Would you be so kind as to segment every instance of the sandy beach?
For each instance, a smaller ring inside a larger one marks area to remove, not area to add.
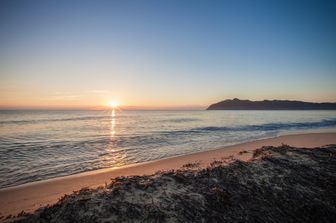
[[[110,179],[120,176],[145,175],[154,173],[160,170],[164,170],[177,169],[183,166],[184,164],[198,162],[201,166],[205,166],[213,161],[226,157],[233,156],[233,158],[240,159],[245,161],[251,158],[252,154],[251,151],[259,148],[263,146],[278,146],[285,144],[296,147],[301,147],[312,148],[330,144],[336,144],[336,133],[309,133],[307,134],[300,134],[280,136],[275,138],[260,140],[221,148],[209,151],[203,152],[160,160],[111,169],[107,169],[80,174],[59,178],[27,184],[15,187],[7,188],[0,190],[0,215],[5,216],[10,214],[15,215],[22,211],[31,212],[43,206],[53,204],[65,194],[69,194],[84,187],[96,187],[110,183]],[[241,151],[248,151],[244,153],[238,153]]]

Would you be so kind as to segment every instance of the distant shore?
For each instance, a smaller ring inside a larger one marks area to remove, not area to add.
[[[201,167],[205,167],[215,160],[218,160],[224,157],[230,157],[246,161],[252,157],[252,151],[263,146],[278,146],[285,144],[296,147],[304,147],[309,148],[318,147],[330,144],[336,144],[336,133],[308,133],[306,134],[286,135],[268,139],[255,141],[232,146],[229,146],[214,150],[202,152],[170,158],[144,163],[131,165],[119,168],[107,169],[48,180],[4,189],[0,189],[0,216],[6,216],[10,214],[15,215],[22,211],[31,212],[43,206],[54,203],[65,194],[69,194],[84,187],[88,187],[92,188],[104,185],[110,183],[110,179],[120,176],[126,176],[152,174],[160,170],[166,170],[177,169],[188,163],[199,163]]]
[[[287,100],[267,100],[259,101],[241,100],[237,98],[232,99],[228,99],[211,105],[206,110],[336,110],[336,103],[329,102],[325,103],[319,103],[299,101]]]

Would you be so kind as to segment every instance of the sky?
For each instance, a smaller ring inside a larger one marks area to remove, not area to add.
[[[271,99],[283,99],[322,102],[336,102],[336,1],[308,1],[265,0],[199,1],[178,0],[146,1],[137,0],[109,1],[100,0],[94,1],[50,1],[0,0],[0,108],[73,108],[88,107],[93,108],[106,105],[111,100],[118,101],[121,106],[133,108],[201,108],[213,103],[230,98],[236,98],[256,100]]]

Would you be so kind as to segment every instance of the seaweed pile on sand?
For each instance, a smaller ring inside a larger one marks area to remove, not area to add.
[[[112,180],[111,184],[95,189],[89,189],[85,188],[70,195],[66,195],[55,204],[41,209],[32,214],[23,214],[14,220],[18,222],[334,222],[336,218],[336,144],[314,149],[295,148],[284,145],[279,147],[264,147],[253,152],[253,159],[248,162],[232,161],[228,164],[226,158],[214,162],[207,168],[201,168],[196,164],[189,164],[176,171],[159,172],[150,176],[120,177]]]

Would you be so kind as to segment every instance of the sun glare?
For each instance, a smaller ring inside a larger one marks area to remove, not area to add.
[[[120,104],[116,101],[109,101],[108,104],[109,107],[113,108],[117,108],[119,105]]]

